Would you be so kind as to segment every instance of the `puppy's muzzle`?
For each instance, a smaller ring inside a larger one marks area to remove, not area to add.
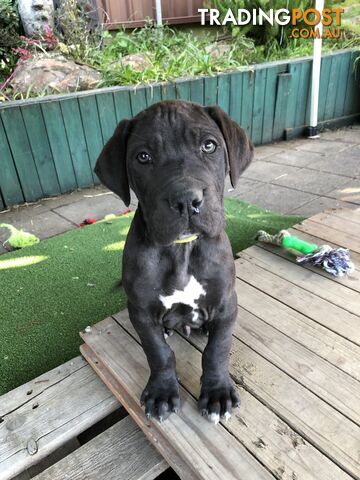
[[[190,216],[195,215],[200,213],[201,208],[203,204],[203,191],[198,189],[193,189],[189,190],[180,190],[173,193],[168,199],[169,204],[171,209],[175,211],[182,216],[187,214]]]

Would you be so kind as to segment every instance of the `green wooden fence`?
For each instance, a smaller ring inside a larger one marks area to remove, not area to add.
[[[160,100],[177,98],[195,101],[204,105],[218,104],[237,122],[244,128],[257,145],[300,134],[307,123],[310,105],[311,57],[289,61],[273,62],[238,71],[211,77],[202,77],[191,79],[180,79],[172,83],[138,87],[116,87],[93,91],[7,103],[0,106],[0,209],[24,202],[31,202],[43,197],[56,195],[98,183],[93,168],[99,153],[121,119],[132,117],[146,107]],[[319,123],[353,121],[360,113],[359,84],[355,74],[354,63],[360,52],[347,50],[324,56],[322,60],[319,111]]]

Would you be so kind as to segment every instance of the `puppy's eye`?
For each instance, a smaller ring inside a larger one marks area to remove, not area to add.
[[[139,162],[143,164],[148,163],[150,163],[152,159],[151,155],[146,152],[139,152],[136,157]]]
[[[215,142],[211,140],[207,140],[202,144],[201,149],[201,151],[204,153],[210,154],[216,151],[217,146]]]

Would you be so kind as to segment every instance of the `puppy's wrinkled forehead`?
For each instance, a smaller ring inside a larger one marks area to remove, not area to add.
[[[155,149],[164,147],[164,143],[182,142],[189,145],[196,144],[200,142],[206,134],[221,136],[221,132],[216,124],[203,108],[199,105],[188,102],[165,101],[154,105],[143,111],[134,118],[135,122],[131,133],[130,138],[140,140],[142,139],[147,142],[149,146]]]

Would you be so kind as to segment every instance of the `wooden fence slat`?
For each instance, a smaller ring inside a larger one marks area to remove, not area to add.
[[[266,100],[265,95],[267,69],[262,69],[260,70],[256,70],[255,74],[254,91],[253,103],[252,126],[252,140],[255,145],[261,144],[262,137],[263,123],[264,105]]]
[[[209,106],[217,104],[218,88],[218,78],[219,77],[216,76],[212,77],[206,77],[204,80],[204,104],[205,106]]]
[[[332,58],[327,94],[325,109],[325,114],[324,119],[327,120],[333,118],[335,107],[336,98],[339,91],[337,87],[338,83],[341,60],[341,57],[337,56],[333,56]]]
[[[177,98],[176,91],[175,83],[173,82],[165,84],[163,84],[161,86],[161,90],[162,100],[170,100],[175,99]]]
[[[331,56],[327,56],[322,58],[321,65],[320,77],[319,98],[318,113],[318,117],[319,121],[323,121],[325,118],[325,111],[327,96],[328,87],[330,76],[331,64],[332,60]]]
[[[220,107],[227,113],[229,114],[230,98],[230,74],[222,74],[218,76],[218,97],[217,102]]]
[[[183,100],[190,100],[190,86],[188,81],[186,80],[176,80],[175,82],[176,98]]]
[[[341,56],[341,60],[338,72],[338,78],[336,94],[334,114],[334,118],[340,117],[344,115],[344,107],[346,96],[346,87],[349,73],[349,69],[351,58],[351,53],[350,52],[347,54],[345,53]]]
[[[291,73],[282,73],[278,75],[278,80],[276,98],[274,119],[273,134],[273,139],[276,140],[281,139],[286,126],[286,121],[287,103],[291,86]]]
[[[237,72],[230,75],[230,101],[229,114],[234,121],[241,125],[241,106],[243,97],[242,96],[242,85],[243,75],[241,72]]]
[[[273,137],[273,128],[275,107],[276,91],[278,71],[278,67],[269,67],[267,71],[265,91],[265,98],[264,111],[263,126],[262,143],[268,143],[272,141]]]
[[[286,120],[286,128],[293,128],[297,126],[295,123],[297,109],[298,99],[300,85],[301,63],[294,63],[289,65],[289,72],[291,75],[291,83],[288,101]]]
[[[5,205],[2,198],[1,186],[0,189],[0,211],[5,209]]]
[[[23,192],[20,183],[8,142],[1,118],[0,116],[0,130],[1,164],[0,187],[5,204],[4,207],[10,206],[24,202]]]
[[[308,61],[301,64],[301,69],[299,86],[297,102],[296,111],[295,122],[295,126],[302,126],[306,125],[306,115],[308,95],[310,89],[311,71],[311,62]],[[276,118],[273,123],[276,124]]]
[[[146,102],[148,107],[156,103],[161,101],[161,89],[159,85],[153,85],[155,86],[150,86],[146,88]]]
[[[116,119],[117,123],[124,119],[128,118],[128,119],[132,118],[132,114],[131,107],[129,92],[128,90],[121,90],[113,93],[113,97],[115,108]]]
[[[79,98],[79,105],[83,128],[88,152],[93,180],[97,183],[101,183],[97,176],[93,171],[98,157],[102,149],[103,145],[102,136],[96,100],[94,96],[89,96],[87,97]]]
[[[30,144],[33,154],[43,193],[46,196],[56,195],[60,194],[60,188],[49,143],[41,109],[39,104],[33,104],[31,105],[23,106],[21,109]]]
[[[102,93],[96,96],[96,100],[97,104],[101,130],[104,144],[108,141],[113,134],[115,129],[117,125],[117,120],[115,111],[114,98],[111,92],[106,93]]]
[[[201,79],[191,80],[190,83],[190,95],[191,101],[197,103],[201,105],[204,105],[204,82],[203,78],[199,78]]]
[[[71,154],[75,174],[78,186],[81,188],[93,185],[93,178],[91,169],[89,159],[79,107],[78,98],[68,99],[61,102],[61,109],[64,120],[65,129]]]
[[[146,96],[146,88],[144,87],[135,87],[129,91],[130,96],[131,108],[133,117],[134,117],[140,112],[145,109],[147,105]]]
[[[243,73],[242,103],[241,114],[241,119],[242,127],[251,138],[252,116],[253,103],[254,87],[254,71],[247,71]]]
[[[355,64],[357,58],[359,58],[359,52],[352,52],[350,61],[349,70],[348,80],[346,90],[345,114],[358,113],[360,105],[360,97],[359,93],[360,85],[360,68],[358,64],[360,60],[357,61],[357,64]]]
[[[19,106],[14,108],[1,110],[0,113],[14,160],[22,188],[25,200],[31,202],[35,201],[42,197],[43,193],[33,156],[30,144],[28,140],[26,129]]]
[[[77,187],[77,184],[69,146],[66,134],[63,118],[60,107],[60,102],[49,102],[40,104],[47,132],[47,134],[54,162],[61,191],[61,193],[65,193]]]

